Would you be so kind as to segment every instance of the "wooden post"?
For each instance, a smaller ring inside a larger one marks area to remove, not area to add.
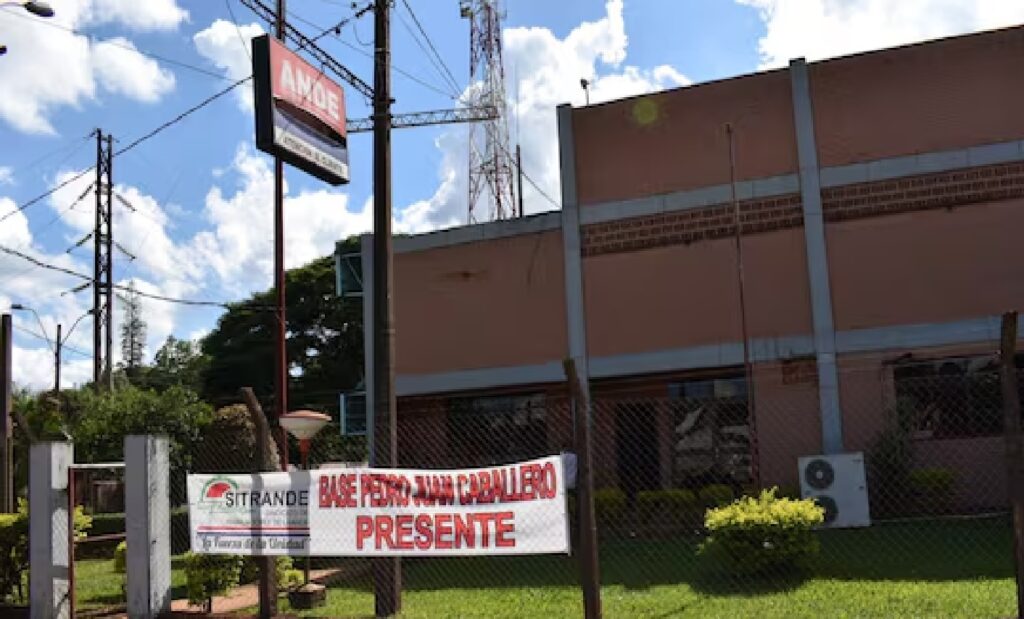
[[[1015,570],[1017,590],[1018,617],[1024,618],[1024,443],[1021,430],[1021,413],[1015,360],[1017,333],[1017,312],[1009,312],[1002,315],[1001,334],[1001,380],[1007,465],[1008,497],[1011,503],[1014,535]]]
[[[586,619],[597,619],[602,617],[597,532],[593,494],[593,484],[591,446],[591,408],[587,390],[583,389],[574,359],[565,359],[563,365],[572,399],[575,406],[574,417],[577,457],[577,482],[580,531],[580,547],[579,558],[584,599],[585,615]]]
[[[278,470],[279,464],[272,451],[272,437],[269,425],[261,406],[252,389],[244,386],[240,392],[255,427],[256,441],[256,451],[252,467],[254,473]],[[276,577],[275,557],[257,557],[259,576],[258,584],[259,596],[259,619],[268,619],[278,614],[278,585]]]

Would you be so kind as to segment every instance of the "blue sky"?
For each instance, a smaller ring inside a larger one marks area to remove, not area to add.
[[[583,104],[579,78],[591,79],[594,102],[752,72],[802,55],[811,60],[1024,21],[1024,4],[997,0],[589,0],[506,0],[504,42],[511,133],[522,141],[526,174],[558,202],[554,106],[563,102]],[[93,163],[96,147],[86,136],[98,126],[124,145],[250,72],[246,40],[267,26],[237,0],[53,0],[57,15],[44,25],[18,7],[0,8],[0,42],[10,49],[0,62],[0,217]],[[141,290],[194,299],[235,300],[269,287],[271,259],[271,191],[269,159],[253,147],[253,120],[247,84],[114,161],[116,190],[138,210],[115,209],[115,237],[138,258],[116,257],[115,280],[135,279]],[[394,137],[394,203],[398,230],[418,232],[465,222],[466,126],[398,130]],[[468,22],[459,18],[457,0],[407,0],[456,79],[457,90],[447,86],[416,42],[414,21],[403,0],[397,0],[393,23],[395,112],[453,107],[468,85]],[[336,239],[369,229],[370,135],[350,137],[352,183],[334,189],[297,170],[287,170],[288,263],[291,267],[330,252]],[[90,243],[70,252],[65,251],[91,228],[93,196],[68,210],[92,179],[90,175],[0,223],[0,245],[82,272],[91,272]],[[49,336],[59,321],[67,327],[90,306],[90,293],[60,294],[77,284],[74,278],[40,270],[14,257],[0,253],[0,311],[18,302],[37,308]],[[165,336],[197,337],[213,326],[219,312],[146,300],[150,356]],[[15,382],[40,389],[51,381],[52,365],[34,317],[18,313],[15,346]],[[362,78],[371,82],[372,14],[321,40],[321,45]],[[289,20],[312,35],[352,14],[348,0],[290,0]],[[88,356],[69,351],[64,371],[70,383],[88,378]],[[91,350],[90,321],[85,319],[69,343],[84,354]],[[558,208],[530,187],[525,196],[528,213]],[[366,102],[354,90],[346,89],[349,117],[367,116]]]

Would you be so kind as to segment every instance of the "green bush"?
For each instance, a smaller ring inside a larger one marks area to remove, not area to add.
[[[196,554],[190,552],[185,554],[184,561],[187,595],[190,602],[195,605],[202,605],[207,612],[211,611],[213,597],[223,593],[238,583],[243,563],[243,557],[234,555]]]
[[[636,509],[643,522],[650,526],[662,527],[666,526],[683,525],[695,522],[694,516],[700,513],[697,510],[698,504],[696,495],[690,490],[684,489],[671,489],[667,490],[642,491],[637,494],[636,503]]]
[[[952,502],[955,473],[951,470],[939,468],[923,468],[912,470],[908,476],[909,486],[920,510],[926,512],[944,512],[949,510]]]
[[[115,547],[114,558],[114,572],[121,574],[125,574],[127,570],[126,561],[126,556],[127,546],[126,541],[122,541]]]
[[[16,594],[19,599],[24,599],[24,575],[27,571],[29,566],[28,541],[28,519],[26,514],[20,512],[13,514],[0,514],[0,602],[10,598]]]
[[[594,491],[594,509],[598,526],[604,526],[620,524],[625,514],[627,498],[623,491],[617,488],[605,488]]]
[[[747,574],[760,574],[770,571],[784,571],[807,568],[819,550],[819,542],[812,529],[824,521],[824,510],[811,500],[797,500],[775,497],[775,489],[763,491],[759,497],[743,497],[727,505],[707,510],[704,523],[710,535],[700,547],[700,553],[706,556],[723,558],[735,572]]]
[[[699,492],[698,496],[700,504],[705,507],[715,507],[725,505],[733,501],[735,497],[734,493],[731,487],[723,484],[714,484],[703,487]]]
[[[279,588],[283,590],[292,588],[302,584],[303,572],[295,569],[292,557],[278,556],[275,560],[276,575]],[[246,584],[255,582],[258,578],[259,573],[258,562],[258,557],[246,556],[243,562],[238,580],[239,584]],[[295,579],[295,573],[299,575],[296,583]]]

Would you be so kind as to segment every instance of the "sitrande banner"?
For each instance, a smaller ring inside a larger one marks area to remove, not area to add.
[[[479,469],[433,470],[342,468],[283,473],[187,476],[192,551],[197,553],[312,556],[436,556],[568,553],[569,545],[564,469],[560,455],[531,461]]]

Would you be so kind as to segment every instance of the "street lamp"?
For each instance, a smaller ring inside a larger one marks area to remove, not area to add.
[[[48,18],[54,16],[54,9],[47,3],[33,0],[27,1],[12,1],[0,2],[0,8],[21,6],[30,13],[39,17]],[[6,55],[8,49],[6,45],[0,44],[0,56]]]
[[[330,422],[330,417],[325,414],[309,410],[296,410],[280,416],[279,423],[288,433],[298,439],[300,452],[302,469],[308,470],[308,456],[311,439],[326,425]],[[310,585],[310,558],[307,553],[304,569],[304,584],[292,600],[294,606],[309,608],[322,602],[325,598],[325,591],[322,587]]]
[[[29,311],[34,315],[40,327],[41,333],[48,343],[51,349],[55,351],[55,348],[53,343],[47,335],[45,327],[38,313],[32,308],[19,303],[11,304],[11,310],[22,311]]]
[[[94,313],[92,309],[87,311],[76,319],[69,330],[67,334],[62,337],[62,326],[59,322],[56,326],[56,337],[54,341],[50,340],[38,313],[33,308],[20,304],[11,304],[11,310],[28,311],[32,312],[35,316],[40,327],[42,335],[47,341],[54,353],[54,391],[59,393],[60,389],[61,354],[63,345],[67,342],[75,328],[86,316],[90,316]]]
[[[29,0],[30,1],[18,1],[0,2],[0,8],[12,6],[21,6],[27,11],[39,17],[48,18],[54,16],[54,10],[49,4],[45,2]]]

